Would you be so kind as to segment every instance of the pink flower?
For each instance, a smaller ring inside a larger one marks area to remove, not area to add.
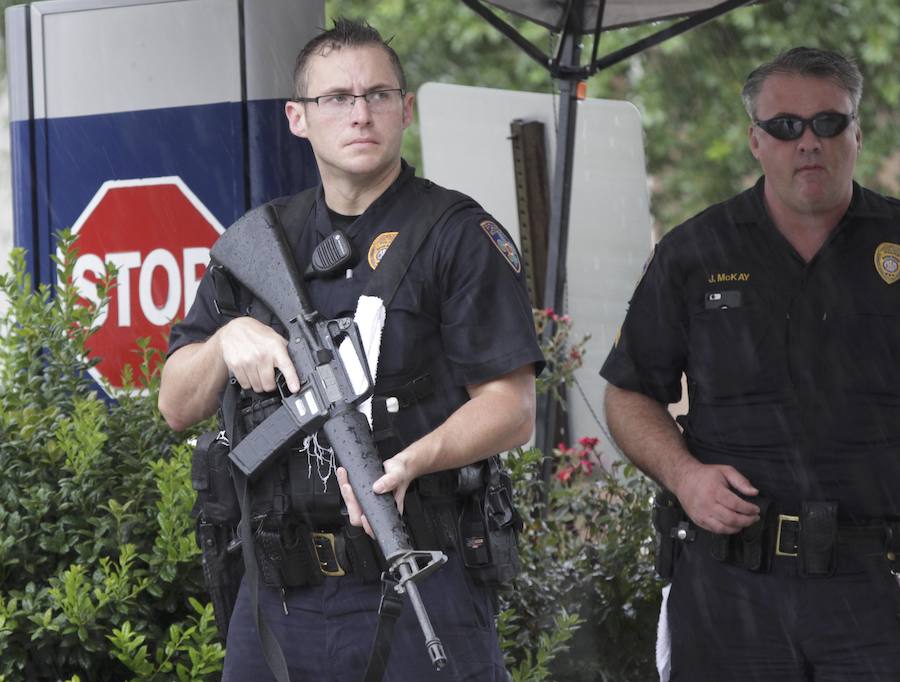
[[[598,438],[590,437],[581,437],[578,442],[582,447],[592,449],[598,444],[599,440]]]
[[[570,478],[574,470],[572,467],[566,467],[559,470],[556,474],[556,478],[562,482],[567,482]]]

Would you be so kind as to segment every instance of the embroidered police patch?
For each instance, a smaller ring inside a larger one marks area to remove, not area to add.
[[[892,243],[882,243],[876,248],[874,257],[875,267],[881,278],[888,284],[892,284],[900,278],[900,245]]]
[[[372,270],[377,268],[388,248],[397,236],[399,232],[385,232],[378,235],[371,244],[368,253],[368,262]]]
[[[489,220],[485,220],[479,224],[491,240],[494,245],[507,261],[516,273],[521,273],[521,261],[517,250],[515,246],[509,238],[497,224]]]

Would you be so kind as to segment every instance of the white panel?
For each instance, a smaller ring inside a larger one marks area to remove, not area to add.
[[[70,2],[57,1],[32,4],[32,29],[35,76],[35,116],[52,118],[233,101],[241,100],[238,0],[174,0],[137,4],[132,0],[77,0]]]
[[[297,54],[308,41],[320,32],[325,23],[324,14],[324,0],[245,0],[244,11],[244,27],[248,100],[288,98],[292,96],[292,75]]]
[[[591,408],[602,418],[603,383],[598,374],[624,315],[628,301],[652,245],[651,224],[641,122],[638,111],[627,101],[587,100],[579,104],[577,124],[568,251],[568,311],[574,319],[576,337],[591,333],[585,364],[577,375],[591,405],[585,403],[574,388],[570,398],[574,437],[601,435],[590,413]],[[419,89],[419,108],[425,176],[440,184],[470,194],[501,222],[519,243],[510,129],[511,120],[518,118],[544,122],[547,132],[549,170],[555,155],[555,97],[548,95],[429,83]]]
[[[11,121],[27,120],[31,117],[30,76],[28,65],[29,51],[27,36],[27,7],[15,6],[5,10],[6,33],[7,80],[10,103],[9,115]]]

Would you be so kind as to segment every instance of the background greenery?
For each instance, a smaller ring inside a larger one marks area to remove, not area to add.
[[[834,49],[856,58],[867,81],[860,116],[865,140],[856,178],[869,187],[896,195],[900,187],[900,77],[895,66],[900,58],[900,4],[878,0],[769,0],[761,4],[741,8],[649,50],[589,79],[589,96],[632,101],[642,113],[646,138],[645,148],[651,185],[651,208],[657,228],[665,230],[748,186],[758,175],[758,165],[746,149],[748,119],[738,96],[745,78],[754,67],[785,48],[801,45]],[[404,60],[411,88],[433,81],[511,89],[550,92],[555,88],[546,72],[461,3],[450,0],[327,0],[327,16],[364,16],[387,36]],[[601,38],[600,55],[609,53],[668,24],[607,32]],[[536,26],[513,20],[545,52],[553,37]],[[418,158],[417,138],[412,135],[404,152],[411,158]]]

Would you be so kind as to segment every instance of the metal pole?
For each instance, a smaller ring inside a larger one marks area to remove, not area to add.
[[[578,67],[581,53],[581,32],[578,26],[583,19],[583,0],[576,0],[570,14],[570,22],[562,38],[559,63],[559,113],[548,241],[547,270],[543,300],[545,307],[551,307],[559,313],[563,311],[567,249],[574,148],[577,113],[577,77],[566,73],[567,67]],[[559,427],[557,416],[558,405],[551,395],[545,393],[538,397],[536,433],[536,444],[547,457],[551,454]],[[545,480],[549,479],[551,462],[545,460],[544,475]],[[548,324],[544,331],[544,341],[548,341],[553,331]]]

